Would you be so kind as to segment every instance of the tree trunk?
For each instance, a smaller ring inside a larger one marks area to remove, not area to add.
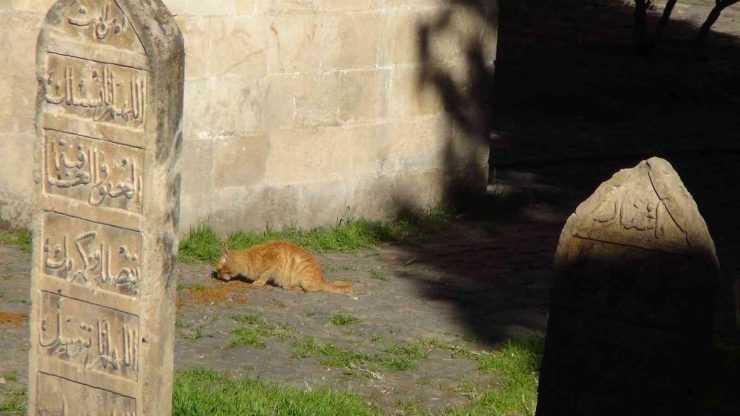
[[[644,55],[646,51],[646,34],[647,20],[646,16],[647,12],[647,0],[635,0],[635,24],[634,43],[639,55]]]
[[[673,10],[678,0],[668,0],[665,8],[661,18],[656,29],[653,41],[653,48],[661,39],[663,33],[668,23]]]
[[[695,52],[705,43],[707,38],[708,38],[709,32],[714,23],[718,20],[723,10],[728,7],[739,2],[740,0],[716,0],[716,5],[711,11],[709,15],[704,23],[701,28],[696,40],[695,47]]]

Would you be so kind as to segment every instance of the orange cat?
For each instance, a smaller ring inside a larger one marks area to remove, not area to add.
[[[222,255],[216,265],[218,277],[227,280],[240,275],[253,282],[254,286],[263,286],[272,279],[273,284],[282,288],[310,292],[326,291],[344,293],[351,291],[351,283],[337,280],[333,284],[326,281],[321,270],[321,265],[309,252],[302,248],[287,242],[273,241],[244,250],[228,250],[222,247]]]

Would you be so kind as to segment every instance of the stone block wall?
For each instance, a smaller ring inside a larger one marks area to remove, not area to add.
[[[433,81],[443,74],[456,98],[474,94],[476,72],[470,52],[492,73],[496,52],[497,12],[495,0],[474,7],[457,5],[458,1],[424,0],[164,0],[185,36],[186,58],[181,233],[205,219],[222,231],[296,224],[303,227],[332,224],[350,209],[353,215],[386,219],[402,208],[424,208],[443,202],[451,185],[484,191],[488,173],[488,144],[486,128],[470,128],[446,112],[440,84]],[[0,76],[0,214],[0,226],[22,227],[29,223],[34,107],[37,85],[33,73],[36,41],[39,25],[53,0],[11,0],[0,3]]]

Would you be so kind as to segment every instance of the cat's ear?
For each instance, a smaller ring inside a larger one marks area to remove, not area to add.
[[[221,254],[223,258],[227,258],[228,256],[228,251],[225,247],[221,247]]]

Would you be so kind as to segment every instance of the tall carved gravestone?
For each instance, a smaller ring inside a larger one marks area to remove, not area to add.
[[[181,146],[184,53],[182,37],[170,13],[159,0],[60,0],[50,9],[43,24],[37,46],[37,74],[39,81],[34,177],[37,188],[35,200],[29,381],[29,415],[72,415],[161,416],[171,414],[175,298],[174,269],[177,253],[175,230],[178,224],[180,177],[177,165]]]
[[[695,405],[701,400],[702,384],[705,378],[703,363],[710,345],[719,266],[713,241],[693,199],[669,163],[659,158],[651,158],[635,167],[618,172],[577,208],[562,230],[555,260],[555,276],[550,301],[550,316],[540,379],[537,415],[665,415],[694,414]]]

